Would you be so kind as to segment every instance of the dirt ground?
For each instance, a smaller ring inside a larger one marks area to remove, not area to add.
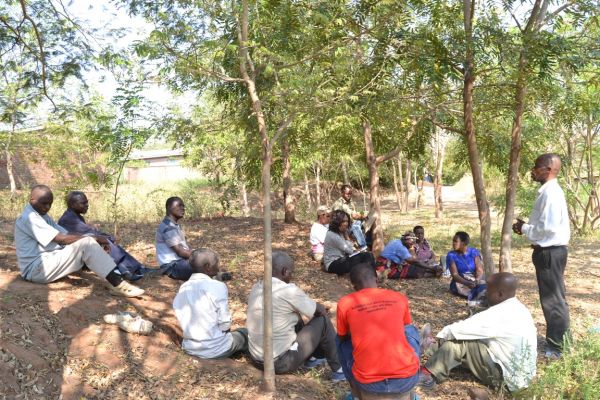
[[[258,390],[261,374],[244,356],[229,360],[206,361],[187,356],[180,348],[180,330],[170,305],[180,284],[165,277],[141,280],[138,284],[147,291],[142,298],[122,299],[110,296],[102,281],[89,271],[75,274],[48,285],[27,283],[19,277],[12,237],[13,221],[0,221],[0,397],[28,399],[259,399],[263,397]],[[183,226],[192,247],[209,246],[220,253],[223,266],[234,273],[234,279],[228,283],[234,327],[245,324],[246,299],[252,285],[260,278],[262,269],[262,221],[257,218],[226,218],[184,220]],[[600,267],[597,262],[597,243],[572,240],[566,277],[573,327],[576,335],[587,326],[600,320]],[[324,273],[307,257],[309,224],[285,225],[277,220],[273,227],[274,246],[289,251],[296,262],[295,282],[315,299],[331,306],[333,311],[339,297],[352,291],[348,279]],[[443,278],[412,281],[389,281],[388,286],[406,294],[410,301],[413,320],[419,326],[430,321],[435,333],[445,325],[468,315],[464,301],[450,295],[447,289],[448,281]],[[475,205],[469,197],[456,194],[448,196],[445,219],[434,222],[432,206],[427,205],[403,215],[397,212],[391,197],[384,201],[384,220],[390,231],[408,229],[415,224],[447,226],[449,232],[465,222],[476,223]],[[346,383],[330,383],[328,367],[277,377],[277,399],[338,399],[349,390]],[[528,248],[523,245],[513,251],[514,271],[522,283],[518,297],[529,307],[534,317],[542,345],[545,328]],[[154,267],[154,225],[129,225],[124,227],[122,244],[137,258]],[[134,311],[155,323],[155,331],[149,336],[129,334],[103,322],[102,315],[117,311]],[[466,399],[466,388],[480,385],[465,371],[457,371],[450,380],[430,392],[417,391],[422,399]],[[446,252],[447,248],[436,248],[438,253]],[[494,398],[508,397],[497,393]]]

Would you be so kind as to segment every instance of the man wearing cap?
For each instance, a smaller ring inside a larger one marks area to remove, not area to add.
[[[311,244],[311,251],[313,259],[318,262],[321,262],[323,258],[324,249],[323,245],[329,224],[330,216],[330,209],[326,206],[319,206],[317,210],[317,221],[312,224],[309,240]]]
[[[365,235],[362,229],[362,222],[368,217],[362,213],[358,213],[352,198],[352,187],[347,184],[342,185],[340,191],[342,196],[332,205],[332,210],[343,210],[350,216],[349,227],[350,233],[354,236],[359,247],[363,247],[367,245]]]

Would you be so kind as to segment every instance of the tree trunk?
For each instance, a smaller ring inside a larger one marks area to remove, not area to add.
[[[261,177],[262,183],[264,242],[263,313],[264,322],[263,329],[263,345],[264,357],[262,389],[267,392],[272,392],[276,390],[273,351],[272,262],[271,193],[271,174],[272,150],[267,131],[265,118],[255,84],[255,72],[254,65],[248,51],[248,0],[242,0],[242,11],[237,29],[239,50],[239,62],[240,72],[251,100],[253,112],[257,120],[259,134],[262,145],[262,172]],[[248,69],[252,75],[249,74]]]
[[[240,189],[242,200],[242,210],[244,217],[249,217],[250,213],[250,208],[248,202],[246,185],[244,181],[240,181]]]
[[[307,202],[307,208],[310,209],[312,208],[312,203],[310,190],[310,186],[306,170],[304,170],[304,176],[305,190]]]
[[[345,160],[342,160],[341,162],[341,166],[343,175],[344,183],[346,184],[350,184],[349,173],[348,175],[347,165]]]
[[[321,205],[321,193],[320,172],[320,167],[318,163],[317,162],[314,169],[315,173],[316,189],[316,203],[317,207]]]
[[[400,191],[402,196],[402,205],[401,212],[405,213],[407,212],[408,204],[408,194],[407,196],[408,191],[407,187],[405,184],[403,173],[402,161],[398,158],[397,163],[398,175],[400,187]]]
[[[392,163],[391,167],[393,174],[393,184],[397,202],[398,208],[401,213],[402,211],[403,206],[402,203],[402,194],[399,189],[398,184],[398,179],[395,160],[393,160]]]
[[[416,192],[416,194],[414,204],[414,208],[416,211],[419,207],[420,199],[420,192],[418,183],[418,179],[417,168],[415,168],[414,171],[413,175],[414,185]]]
[[[374,148],[372,138],[371,128],[369,120],[365,119],[363,122],[363,130],[365,142],[366,155],[366,159],[369,172],[370,204],[370,211],[374,220],[371,230],[373,235],[372,252],[376,257],[380,254],[384,247],[383,232],[380,215],[380,200],[378,192],[379,186],[377,159]]]
[[[436,219],[443,219],[442,185],[442,178],[443,164],[445,156],[445,143],[443,143],[438,129],[436,127],[435,134],[435,161],[434,184],[434,194],[435,216]]]
[[[9,179],[11,195],[11,200],[16,194],[16,181],[14,175],[14,169],[12,155],[11,146],[12,142],[15,132],[17,124],[16,113],[16,108],[12,114],[11,119],[12,127],[11,131],[8,135],[5,147],[6,166],[7,174]],[[16,99],[13,100],[16,102]]]
[[[491,246],[491,217],[484,184],[483,171],[477,145],[474,125],[473,120],[473,91],[475,78],[474,71],[474,63],[472,29],[472,25],[474,13],[475,0],[463,0],[464,23],[466,43],[466,50],[464,68],[463,109],[464,131],[467,141],[469,160],[472,174],[480,224],[481,245],[481,249],[486,275],[489,276],[494,273],[495,267],[493,260]]]
[[[292,191],[291,168],[290,153],[289,155],[290,150],[289,141],[284,139],[282,143],[282,155],[284,168],[283,171],[283,181],[284,213],[284,223],[296,223],[295,212],[295,200]]]
[[[525,71],[527,64],[525,49],[521,49],[519,60],[517,84],[515,90],[515,113],[511,133],[511,146],[509,166],[506,188],[506,193],[504,217],[501,234],[501,244],[499,266],[499,271],[504,272],[512,272],[511,250],[512,238],[512,227],[514,216],[514,211],[519,174],[521,143],[521,137],[522,119],[524,111],[524,105],[526,93]]]

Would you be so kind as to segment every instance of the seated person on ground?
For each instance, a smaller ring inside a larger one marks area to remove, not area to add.
[[[381,276],[387,273],[387,278],[392,279],[412,279],[438,276],[443,272],[441,267],[429,265],[418,260],[409,250],[414,244],[416,238],[413,233],[409,231],[403,235],[400,239],[393,240],[388,243],[376,261],[376,267],[377,273]]]
[[[335,210],[332,213],[328,231],[325,238],[323,262],[326,271],[340,275],[350,272],[354,265],[360,263],[367,262],[374,259],[372,253],[368,252],[362,252],[356,253],[353,243],[348,237],[348,229],[350,218],[348,214],[342,210]]]
[[[169,197],[166,202],[166,215],[158,227],[156,233],[156,254],[160,267],[160,274],[169,276],[170,278],[178,280],[188,280],[192,273],[190,265],[188,260],[192,252],[186,241],[184,233],[181,227],[177,222],[185,215],[185,206],[182,199],[178,197]]]
[[[327,315],[325,307],[311,299],[307,294],[294,284],[290,283],[294,269],[294,262],[288,254],[282,251],[274,251],[272,257],[273,276],[272,281],[273,305],[272,309],[273,319],[273,351],[275,374],[283,374],[293,372],[303,365],[310,367],[323,363],[326,359],[333,372],[331,380],[344,380],[336,349],[335,338],[335,330]],[[249,333],[249,352],[256,364],[261,367],[264,360],[263,351],[263,280],[253,285],[248,299],[247,320],[247,325]],[[306,364],[305,363],[311,356],[315,358]],[[303,323],[304,318],[309,322]]]
[[[416,237],[416,239],[413,247],[414,249],[417,260],[426,264],[433,265],[438,263],[436,256],[431,247],[425,236],[424,228],[421,226],[416,226],[413,228],[413,232]]]
[[[74,233],[86,236],[100,236],[106,238],[108,242],[108,250],[110,255],[116,264],[119,271],[123,277],[129,280],[134,281],[143,277],[144,270],[144,266],[119,245],[115,244],[114,238],[110,235],[100,231],[92,226],[87,224],[82,214],[87,213],[89,205],[86,195],[80,191],[71,191],[67,197],[67,209],[59,219],[58,224],[64,228],[70,233]]]
[[[367,246],[365,235],[362,229],[362,222],[368,217],[363,213],[358,213],[356,210],[355,205],[352,199],[352,186],[345,184],[340,188],[341,196],[332,206],[332,210],[341,210],[345,212],[349,215],[349,225],[348,229],[358,244],[357,246],[361,248]]]
[[[446,326],[437,334],[437,338],[444,340],[438,348],[426,349],[428,354],[435,350],[421,371],[420,385],[426,388],[430,388],[447,379],[451,370],[460,366],[467,368],[484,384],[500,389],[503,383],[511,392],[527,387],[536,374],[537,340],[537,331],[530,312],[515,296],[518,284],[516,276],[506,272],[491,275],[487,282],[487,297],[489,308],[462,321]]]
[[[329,224],[330,216],[330,210],[325,206],[320,206],[317,210],[317,221],[313,223],[311,228],[310,235],[309,239],[311,244],[311,250],[314,261],[322,262],[324,249],[323,245],[328,228]]]
[[[175,313],[183,332],[182,347],[188,354],[209,359],[230,357],[238,352],[247,350],[248,335],[246,329],[240,329],[230,332],[231,324],[231,316],[228,306],[228,290],[226,284],[215,279],[219,272],[219,256],[214,251],[204,248],[193,250],[189,260],[192,274],[188,281],[182,284],[173,302],[173,306]]]
[[[453,250],[448,253],[446,260],[452,279],[450,286],[450,290],[453,294],[468,297],[470,292],[479,285],[485,282],[482,258],[479,251],[475,248],[469,247],[470,237],[466,232],[460,231],[453,236]]]
[[[53,204],[53,194],[49,187],[42,185],[32,187],[29,203],[17,218],[15,224],[14,238],[18,262],[21,274],[25,280],[37,283],[50,283],[79,270],[85,265],[102,278],[107,279],[112,294],[128,297],[141,296],[145,291],[126,282],[119,273],[113,260],[100,245],[108,245],[106,238],[102,236],[84,236],[77,234],[71,234],[55,222],[47,214]]]
[[[411,317],[407,298],[399,292],[378,288],[376,275],[372,263],[362,263],[355,266],[349,275],[355,292],[342,297],[338,302],[337,313],[338,352],[344,373],[351,387],[354,398],[362,398],[367,393],[409,393],[419,381],[420,350],[420,334],[411,323]]]

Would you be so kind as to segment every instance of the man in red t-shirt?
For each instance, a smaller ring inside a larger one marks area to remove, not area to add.
[[[354,267],[349,276],[356,291],[341,298],[337,306],[338,353],[345,375],[352,388],[354,397],[360,397],[360,392],[375,393],[408,393],[418,383],[420,362],[420,334],[412,324],[407,298],[398,292],[377,288],[376,274],[372,265],[365,263]]]

